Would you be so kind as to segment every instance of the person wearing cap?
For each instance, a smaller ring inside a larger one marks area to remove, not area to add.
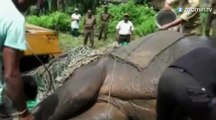
[[[106,40],[108,31],[108,27],[109,21],[112,16],[108,11],[108,6],[106,5],[105,4],[104,11],[100,16],[101,23],[100,27],[98,40],[101,40],[102,36],[103,33],[104,35],[104,40]]]
[[[0,47],[1,45],[0,54],[0,68],[4,67],[4,71],[2,72],[2,69],[0,69],[0,73],[4,73],[2,74],[4,75],[0,74],[1,81],[0,82],[0,119],[3,120],[7,119],[8,120],[12,120],[12,117],[10,113],[8,113],[9,109],[3,107],[5,103],[7,105],[2,97],[2,93],[5,87],[5,90],[8,97],[12,100],[14,106],[17,112],[17,116],[18,116],[20,120],[34,120],[33,116],[29,111],[26,104],[26,99],[24,96],[24,92],[23,81],[21,78],[21,76],[19,64],[20,64],[19,59],[22,52],[23,51],[27,49],[26,42],[26,38],[25,21],[25,17],[21,14],[24,12],[28,9],[30,5],[36,4],[36,0],[27,1],[29,0],[0,0]],[[4,111],[6,112],[2,112],[2,110]]]
[[[201,24],[201,20],[199,11],[193,10],[195,11],[185,11],[184,9],[186,8],[195,9],[199,7],[200,3],[200,1],[198,0],[183,0],[185,1],[177,0],[167,0],[165,1],[164,10],[168,10],[172,9],[172,6],[177,6],[178,4],[178,11],[180,14],[179,18],[178,18],[174,21],[165,25],[164,25],[159,29],[164,30],[166,30],[172,27],[179,26],[180,31],[184,33],[200,35],[202,34]]]
[[[134,29],[133,23],[129,20],[129,15],[130,14],[126,13],[124,15],[124,20],[120,21],[117,25],[116,27],[117,31],[116,35],[118,43],[121,45],[126,45],[130,42],[133,37],[133,33]]]
[[[162,74],[159,80],[157,94],[157,102],[156,106],[157,118],[156,120],[216,120],[216,114],[215,116],[216,108],[216,61],[216,51],[214,48],[206,47],[199,47],[187,53],[173,62]]]
[[[76,37],[80,36],[79,35],[79,22],[81,18],[81,14],[80,16],[79,11],[76,7],[75,11],[76,12],[71,15],[71,21],[72,19],[71,25],[72,35]]]
[[[86,46],[89,38],[90,40],[91,46],[89,47],[93,47],[94,45],[94,31],[96,27],[96,18],[92,15],[92,11],[90,9],[89,11],[88,9],[87,14],[84,20],[84,46]]]

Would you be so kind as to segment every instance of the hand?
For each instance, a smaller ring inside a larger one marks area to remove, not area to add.
[[[158,29],[160,30],[165,30],[169,29],[169,24],[167,24],[163,25],[163,26]]]
[[[25,115],[21,116],[20,115],[20,120],[35,120],[34,116],[28,111],[27,112]]]

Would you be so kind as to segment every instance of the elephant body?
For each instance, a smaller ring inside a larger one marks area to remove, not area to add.
[[[156,113],[155,111],[157,95],[157,86],[159,78],[165,69],[174,61],[183,55],[198,47],[209,47],[216,48],[216,43],[212,38],[185,35],[184,34],[172,31],[160,31],[155,33],[154,33],[135,41],[131,42],[128,46],[119,48],[115,50],[103,57],[77,69],[63,85],[34,108],[32,112],[36,116],[36,120],[114,120],[156,120]]]

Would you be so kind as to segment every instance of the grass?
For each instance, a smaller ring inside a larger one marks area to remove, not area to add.
[[[63,51],[64,52],[65,52],[77,46],[83,45],[83,39],[84,39],[83,35],[80,35],[78,38],[74,37],[68,33],[59,33],[59,39],[60,47]],[[108,33],[108,37],[107,40],[100,39],[102,40],[99,41],[96,35],[94,38],[94,49],[98,49],[102,47],[104,47],[110,44],[111,44],[116,41],[115,39],[115,35],[109,35]],[[89,45],[90,45],[89,41],[88,44]]]
[[[82,45],[82,39],[81,41],[82,37],[77,38],[73,37],[69,34],[63,33],[59,33],[59,42],[60,48],[64,51],[70,50],[69,49],[74,47],[77,46]]]

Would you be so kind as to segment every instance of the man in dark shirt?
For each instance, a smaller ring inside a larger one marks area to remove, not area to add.
[[[108,7],[107,4],[104,8],[104,13],[103,13],[100,15],[101,23],[100,27],[98,40],[100,40],[102,38],[102,34],[104,34],[104,40],[106,40],[108,31],[108,27],[109,21],[112,16],[108,11]]]
[[[214,104],[214,98],[216,94],[216,50],[211,48],[198,48],[194,50],[176,60],[174,63],[169,66],[167,70],[163,73],[161,77],[158,85],[157,108],[157,120],[184,120],[188,118],[195,120],[216,120],[216,117],[214,117],[214,112],[216,108],[216,104]]]

